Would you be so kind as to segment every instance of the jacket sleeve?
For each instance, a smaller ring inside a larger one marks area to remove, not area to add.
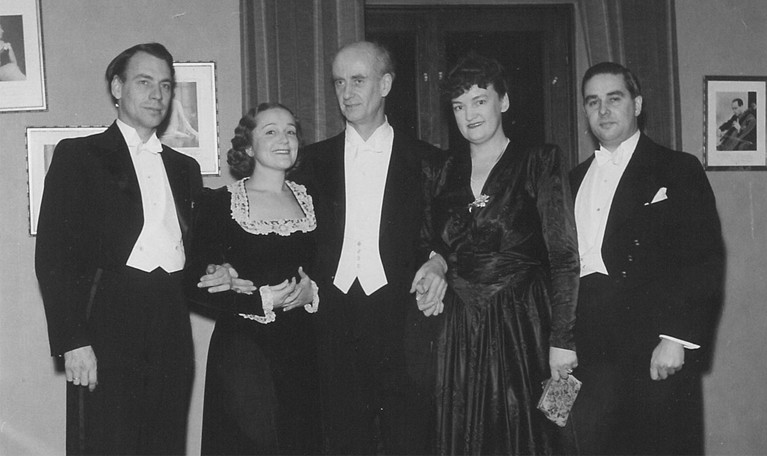
[[[702,345],[709,345],[720,298],[724,269],[724,250],[719,219],[714,195],[704,171],[697,159],[689,154],[680,154],[681,162],[673,176],[674,187],[668,189],[668,198],[675,201],[675,219],[668,227],[666,250],[668,255],[668,262],[675,265],[676,273],[668,275],[658,283],[659,295],[665,295],[666,303],[658,307],[656,326],[659,333]]]
[[[91,232],[92,220],[91,194],[94,190],[89,181],[88,162],[82,159],[83,139],[61,141],[57,146],[49,169],[46,176],[38,223],[35,256],[35,268],[43,300],[48,328],[51,355],[60,355],[73,349],[91,344],[87,323],[88,298],[96,276],[94,236]]]

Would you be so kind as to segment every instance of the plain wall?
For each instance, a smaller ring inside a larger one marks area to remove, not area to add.
[[[167,46],[176,61],[214,61],[216,65],[218,112],[222,177],[205,178],[205,185],[215,187],[230,181],[225,156],[233,130],[242,114],[241,73],[238,0],[68,0],[41,1],[45,68],[48,108],[46,112],[0,113],[0,211],[2,218],[0,225],[0,392],[0,455],[42,455],[65,454],[65,377],[55,371],[49,352],[43,308],[34,272],[35,238],[29,235],[25,133],[26,127],[79,126],[109,125],[115,119],[115,111],[108,96],[103,74],[110,60],[124,49],[141,42],[158,41]],[[193,314],[197,370],[190,422],[189,454],[199,454],[202,384],[211,322]]]
[[[709,454],[767,454],[767,395],[763,379],[767,371],[767,358],[764,354],[767,343],[767,212],[767,173],[763,171],[710,171],[708,176],[716,196],[727,252],[726,288],[724,306],[719,328],[712,371],[705,379],[706,449]],[[676,8],[683,149],[699,157],[703,157],[704,89],[703,77],[707,75],[734,76],[767,76],[767,4],[762,0],[676,0]],[[766,112],[761,106],[760,116]]]

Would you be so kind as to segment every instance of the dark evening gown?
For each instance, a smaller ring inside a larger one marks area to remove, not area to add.
[[[303,219],[268,222],[248,222],[248,200],[244,184],[243,180],[208,193],[202,201],[195,224],[194,256],[187,284],[192,300],[217,309],[218,315],[210,343],[206,373],[201,454],[318,454],[321,447],[314,315],[300,308],[287,312],[275,311],[276,319],[266,324],[259,291],[250,295],[227,292],[212,294],[196,289],[195,282],[203,273],[206,264],[230,263],[242,278],[253,281],[256,286],[275,285],[297,275],[299,265],[309,274],[316,247],[313,231],[316,225],[313,205],[303,186],[287,182],[306,215]]]
[[[470,187],[471,161],[468,151],[449,154],[443,164],[435,168],[431,184],[432,198],[424,230],[429,248],[443,255],[448,265],[444,323],[438,340],[437,361],[437,451],[441,454],[550,454],[559,451],[555,428],[535,406],[542,392],[542,382],[549,377],[548,352],[550,346],[574,350],[573,334],[579,270],[577,239],[567,176],[557,146],[543,146],[519,151],[508,148],[490,173],[481,194],[475,198]]]

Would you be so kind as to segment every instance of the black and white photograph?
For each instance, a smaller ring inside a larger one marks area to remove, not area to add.
[[[45,87],[40,9],[38,0],[4,0],[0,5],[0,112],[27,111],[47,110]]]
[[[707,76],[704,78],[705,112],[705,164],[708,169],[733,169],[746,167],[752,169],[767,169],[767,161],[765,133],[765,96],[767,84],[767,77]]]

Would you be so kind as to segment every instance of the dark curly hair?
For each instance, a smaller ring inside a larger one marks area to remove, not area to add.
[[[497,60],[478,55],[475,51],[471,51],[463,56],[448,74],[442,85],[442,93],[444,98],[449,101],[458,97],[469,90],[475,85],[486,90],[491,85],[501,98],[508,93],[508,87],[504,75],[504,70],[501,64]]]
[[[300,124],[294,113],[284,105],[278,102],[266,102],[260,104],[255,108],[250,109],[240,120],[234,131],[235,135],[231,140],[232,147],[227,154],[227,162],[230,167],[230,172],[235,178],[240,179],[251,175],[255,166],[255,158],[251,156],[247,153],[247,149],[252,146],[252,133],[257,124],[256,119],[258,114],[265,111],[273,109],[282,109],[286,111],[293,117],[295,121],[297,137],[300,147],[302,140],[302,136]]]

